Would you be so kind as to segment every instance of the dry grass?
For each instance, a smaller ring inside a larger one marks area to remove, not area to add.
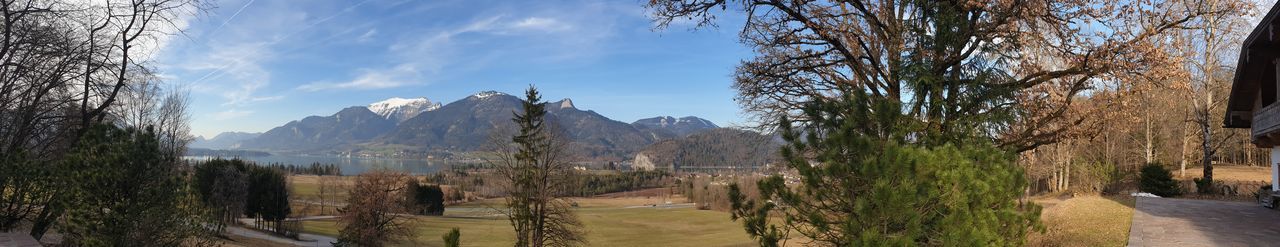
[[[587,229],[589,246],[750,246],[753,242],[745,233],[740,223],[731,221],[728,213],[689,208],[669,209],[643,208],[625,208],[629,206],[651,204],[663,199],[656,197],[620,197],[616,198],[574,198],[582,207],[575,209]],[[501,205],[502,199],[488,199],[448,208],[443,217],[421,216],[413,217],[417,223],[416,242],[399,243],[404,246],[440,246],[442,235],[451,228],[458,226],[461,230],[462,243],[466,246],[509,246],[514,240],[514,235],[508,221],[491,213],[478,212],[473,210]],[[335,236],[338,231],[335,220],[305,221],[303,231],[324,235]],[[683,202],[683,198],[672,198],[672,202]]]
[[[1192,180],[1202,177],[1203,171],[1202,167],[1187,167],[1186,176],[1177,178],[1183,190],[1183,198],[1211,200],[1240,201],[1255,201],[1254,193],[1261,187],[1270,184],[1271,180],[1270,167],[1263,167],[1228,165],[1219,165],[1214,167],[1214,177],[1220,193],[1216,194],[1196,194],[1196,185]],[[1172,172],[1176,175],[1181,172],[1176,170]]]
[[[1215,180],[1244,181],[1254,182],[1255,181],[1270,183],[1271,180],[1270,167],[1240,166],[1235,166],[1219,165],[1214,167],[1213,173]],[[1193,178],[1201,178],[1203,175],[1203,167],[1187,167],[1186,176],[1178,179],[1190,180]],[[1175,170],[1173,172],[1175,176],[1179,174],[1179,171]]]
[[[1042,233],[1032,233],[1028,238],[1028,246],[1123,246],[1127,244],[1129,228],[1131,223],[1135,200],[1128,196],[1084,196],[1066,199],[1047,198],[1036,200],[1040,204],[1047,205],[1040,217],[1047,230]]]

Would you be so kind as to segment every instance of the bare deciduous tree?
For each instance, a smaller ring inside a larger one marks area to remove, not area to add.
[[[413,225],[409,215],[410,211],[405,206],[404,183],[411,178],[403,172],[381,171],[374,171],[359,175],[350,191],[346,206],[340,210],[341,216],[340,223],[343,227],[340,233],[339,244],[358,246],[382,246],[389,241],[411,237]]]
[[[327,214],[328,208],[336,206],[335,205],[334,201],[338,192],[344,190],[337,180],[339,178],[332,176],[317,176],[317,195],[320,205],[320,214],[323,215]]]
[[[1101,3],[1094,1],[1064,0],[1010,1],[801,1],[767,0],[757,1],[685,0],[681,1],[650,1],[648,5],[659,29],[679,20],[690,19],[700,27],[713,26],[717,11],[737,11],[748,15],[740,35],[742,42],[755,49],[756,57],[742,61],[736,72],[737,101],[764,126],[771,126],[784,116],[804,122],[800,107],[816,98],[834,99],[854,91],[903,103],[903,112],[922,123],[912,128],[923,137],[919,142],[948,142],[951,136],[978,134],[989,137],[1008,150],[1024,151],[1068,137],[1091,135],[1104,126],[1106,107],[1070,108],[1081,96],[1093,94],[1094,105],[1120,104],[1126,94],[1102,94],[1098,92],[1122,92],[1149,72],[1165,70],[1178,65],[1156,42],[1164,35],[1202,17],[1235,13],[1232,9],[1217,8],[1205,1],[1126,1]]]
[[[74,146],[90,125],[116,118],[110,110],[119,104],[122,93],[132,85],[153,79],[154,71],[147,67],[152,52],[169,36],[179,31],[178,20],[208,7],[198,0],[136,0],[102,1],[35,0],[0,2],[0,79],[0,162],[0,170],[11,171],[0,175],[0,230],[10,230],[21,221],[32,221],[31,235],[39,239],[65,211],[55,202],[64,182],[58,179],[46,164],[58,159]],[[175,134],[185,131],[185,119],[167,118],[183,122],[168,124],[174,129],[166,130],[179,140],[187,137]],[[174,100],[170,111],[185,105],[185,101]],[[170,145],[169,151],[181,151],[182,145]]]

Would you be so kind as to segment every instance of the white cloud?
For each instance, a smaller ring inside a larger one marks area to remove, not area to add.
[[[240,118],[250,115],[255,112],[251,111],[233,109],[229,109],[213,114],[213,118],[216,120],[228,120]]]
[[[203,59],[198,60],[182,65],[182,69],[203,73],[202,77],[196,78],[192,85],[197,91],[218,95],[224,99],[223,106],[244,106],[251,103],[277,100],[284,97],[279,95],[269,96],[259,95],[258,91],[270,85],[271,73],[260,64],[274,57],[266,43],[245,43],[231,46],[213,46]]]
[[[515,22],[511,25],[513,29],[521,30],[551,31],[549,32],[566,31],[572,29],[572,26],[553,18],[535,17],[531,17]]]
[[[374,36],[378,33],[378,29],[370,29],[363,34],[358,37],[357,41],[362,43],[372,41]]]
[[[392,88],[420,84],[420,73],[414,64],[402,64],[389,69],[376,70],[370,69],[361,69],[361,74],[352,80],[343,82],[315,82],[300,86],[296,89],[313,92],[317,91],[343,89],[364,90]]]

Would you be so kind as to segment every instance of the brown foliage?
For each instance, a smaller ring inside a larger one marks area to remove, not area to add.
[[[1010,150],[1024,151],[1068,137],[1090,136],[1104,125],[1105,107],[1071,108],[1082,95],[1095,95],[1093,105],[1104,106],[1123,104],[1126,93],[1104,94],[1108,92],[1124,92],[1163,77],[1160,72],[1179,65],[1160,42],[1170,31],[1188,28],[1203,17],[1233,14],[1242,6],[1202,1],[1133,1],[1111,2],[1064,0],[1010,1],[1006,0],[963,1],[750,1],[692,0],[684,1],[651,1],[648,5],[660,29],[679,19],[693,19],[699,27],[715,25],[716,11],[726,10],[746,13],[747,20],[740,34],[742,42],[755,49],[756,57],[743,61],[737,68],[735,87],[739,92],[738,102],[757,116],[760,126],[771,126],[784,116],[803,121],[797,109],[816,98],[831,98],[857,91],[903,103],[905,113],[923,122],[916,132],[947,135],[951,132],[978,131]],[[963,123],[986,116],[1004,119],[993,122]]]
[[[407,239],[412,236],[412,224],[404,195],[405,191],[404,184],[412,178],[402,172],[382,171],[375,171],[360,175],[349,192],[348,205],[340,210],[341,215],[340,222],[343,227],[340,233],[340,242],[360,246],[382,246],[390,241],[403,239]]]

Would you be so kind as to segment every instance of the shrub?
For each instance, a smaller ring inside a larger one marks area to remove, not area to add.
[[[405,199],[406,207],[416,214],[423,215],[443,215],[444,209],[445,194],[440,186],[423,184],[414,179],[407,179],[405,187]]]
[[[1219,194],[1218,188],[1221,184],[1220,182],[1214,181],[1213,182],[1199,178],[1194,178],[1193,181],[1196,187],[1197,193],[1202,194]]]
[[[1163,197],[1173,197],[1181,195],[1181,191],[1176,181],[1173,180],[1171,172],[1162,165],[1157,163],[1151,163],[1144,166],[1140,172],[1139,187],[1141,191],[1151,193]]]
[[[1124,173],[1115,164],[1107,162],[1087,162],[1079,165],[1079,172],[1076,178],[1081,186],[1076,189],[1088,192],[1101,192],[1105,194],[1114,194],[1124,188]],[[1073,180],[1073,184],[1077,182]]]
[[[444,235],[442,237],[446,247],[456,247],[460,246],[460,232],[459,228],[454,227],[448,232]]]

